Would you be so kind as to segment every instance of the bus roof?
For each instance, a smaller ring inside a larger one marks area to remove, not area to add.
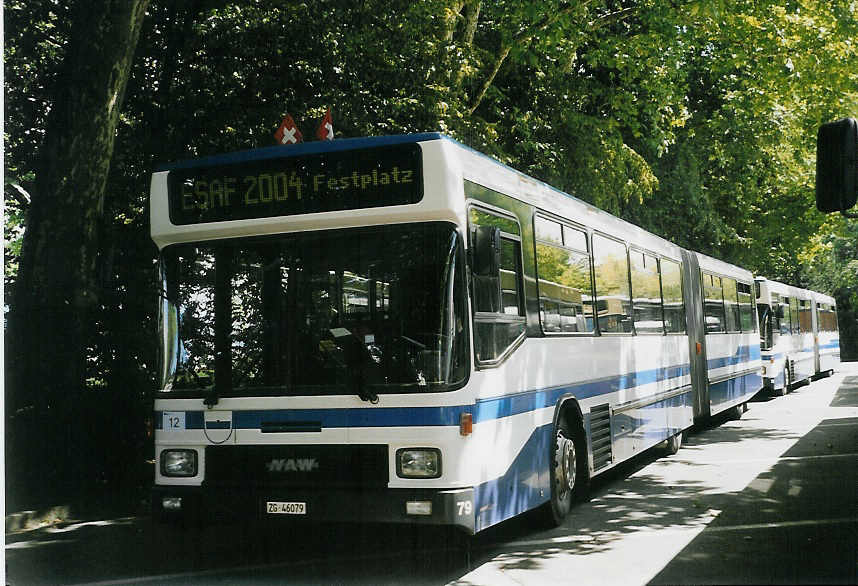
[[[154,171],[159,172],[244,162],[280,158],[287,158],[326,152],[333,152],[418,142],[441,139],[454,140],[440,133],[426,133],[339,139],[331,141],[317,141],[286,146],[281,145],[252,149],[183,160],[158,166]]]

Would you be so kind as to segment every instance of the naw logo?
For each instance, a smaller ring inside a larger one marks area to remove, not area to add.
[[[271,459],[265,466],[268,472],[310,472],[319,469],[319,464],[317,458],[283,458],[279,459]]]

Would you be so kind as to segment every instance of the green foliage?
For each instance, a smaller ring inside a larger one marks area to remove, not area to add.
[[[35,156],[43,139],[51,100],[50,96],[65,52],[70,16],[67,7],[46,0],[27,2],[13,0],[4,3],[5,45],[4,55],[5,93],[5,125],[4,132],[5,170],[4,194],[5,206],[4,238],[5,250],[4,279],[7,292],[17,273],[25,218],[35,180]]]
[[[813,209],[814,151],[817,125],[847,115],[858,116],[858,6],[850,0],[662,2],[652,0],[592,1],[370,0],[361,3],[327,0],[290,3],[261,0],[152,0],[122,110],[105,198],[97,265],[100,305],[87,349],[88,379],[94,387],[131,392],[135,418],[144,412],[155,382],[155,249],[147,233],[148,176],[160,162],[275,144],[271,135],[288,110],[309,141],[327,106],[332,109],[337,137],[440,131],[679,244],[747,267],[762,275],[835,294],[840,306],[844,343],[858,356],[853,330],[858,301],[854,224],[825,218]],[[6,282],[13,287],[30,192],[37,177],[37,155],[43,139],[59,69],[69,42],[69,6],[50,0],[10,1],[4,4],[5,28]],[[548,246],[539,259],[543,278],[577,288],[575,268]]]
[[[841,217],[833,216],[825,222],[824,229],[819,231],[812,239],[810,248],[804,252],[802,260],[807,268],[807,285],[815,290],[824,291],[835,297],[837,302],[842,356],[842,360],[858,360],[858,223],[845,220]]]

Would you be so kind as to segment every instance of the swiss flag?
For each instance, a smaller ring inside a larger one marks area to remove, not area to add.
[[[334,140],[334,134],[330,108],[328,108],[325,115],[316,132],[316,135],[319,140]]]
[[[303,136],[291,116],[287,113],[274,135],[275,138],[278,144],[284,145],[295,144],[303,141]]]

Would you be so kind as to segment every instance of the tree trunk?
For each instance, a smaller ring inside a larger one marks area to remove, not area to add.
[[[10,308],[6,363],[7,455],[16,489],[26,490],[45,485],[57,492],[79,487],[85,473],[80,452],[89,431],[80,408],[85,384],[88,327],[98,302],[98,233],[103,210],[103,197],[123,96],[148,0],[92,0],[77,3],[70,41],[52,103],[24,237],[19,270]]]

